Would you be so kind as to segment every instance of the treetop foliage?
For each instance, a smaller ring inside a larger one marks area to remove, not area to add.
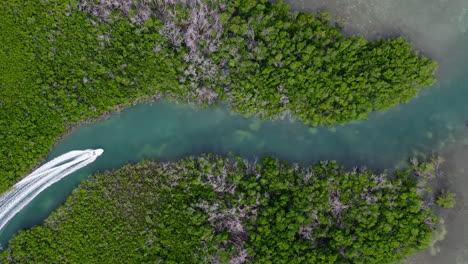
[[[0,42],[2,46],[0,53],[0,193],[6,190],[44,158],[58,138],[71,127],[83,121],[98,117],[118,107],[156,98],[163,94],[172,100],[208,104],[220,99],[228,102],[233,111],[248,115],[257,114],[265,118],[282,118],[291,115],[311,125],[326,125],[365,118],[370,111],[386,109],[412,98],[420,88],[432,84],[435,80],[432,75],[437,63],[416,55],[404,38],[380,40],[371,43],[360,37],[346,37],[328,22],[326,13],[320,13],[316,16],[302,12],[290,12],[288,5],[282,2],[272,3],[263,0],[195,1],[89,1],[51,0],[31,1],[11,0],[0,2]]]
[[[71,197],[41,225],[21,232],[10,241],[9,248],[0,253],[0,259],[12,263],[114,263],[118,262],[133,263],[376,263],[394,263],[418,250],[424,249],[431,241],[438,221],[417,192],[417,182],[407,171],[399,172],[392,179],[365,169],[345,170],[334,161],[321,162],[309,167],[291,164],[267,157],[258,165],[239,158],[207,155],[199,157],[189,157],[177,162],[164,163],[147,161],[95,175],[75,189]]]
[[[354,36],[346,37],[328,22],[326,14],[322,12],[316,16],[302,12],[290,12],[288,5],[283,2],[268,3],[267,1],[248,0],[244,1],[228,1],[227,12],[231,15],[229,20],[225,22],[224,38],[219,53],[214,55],[227,61],[229,72],[226,84],[228,91],[223,98],[231,103],[233,108],[247,114],[259,114],[267,118],[291,115],[308,124],[317,125],[342,123],[355,119],[364,119],[371,111],[388,109],[402,102],[407,102],[416,95],[419,90],[436,82],[433,73],[438,64],[424,57],[419,57],[403,37],[370,42],[361,37]]]

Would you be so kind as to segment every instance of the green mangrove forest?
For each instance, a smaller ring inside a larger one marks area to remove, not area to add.
[[[389,109],[416,96],[419,90],[435,83],[436,62],[422,56],[402,37],[369,41],[359,36],[346,36],[325,11],[314,14],[293,11],[282,1],[271,3],[265,0],[195,0],[191,1],[153,0],[39,0],[35,1],[9,0],[0,2],[0,194],[6,191],[41,162],[60,138],[75,126],[104,117],[111,111],[141,102],[157,100],[164,96],[167,100],[204,106],[225,103],[233,113],[269,119],[293,118],[312,126],[340,124],[366,118],[372,111]],[[437,159],[427,163],[416,163],[389,176],[362,169],[346,170],[334,161],[323,161],[307,167],[266,157],[258,164],[233,156],[207,155],[170,162],[146,161],[94,175],[78,187],[67,201],[41,225],[19,232],[0,253],[1,263],[246,263],[394,263],[432,244],[440,221],[431,208],[433,196],[425,181],[439,166]],[[444,207],[454,207],[455,194],[448,192],[437,196],[437,204]]]
[[[418,90],[434,83],[435,62],[418,55],[403,38],[381,40],[370,42],[358,36],[346,37],[329,22],[326,12],[316,15],[299,12],[290,12],[288,6],[281,2],[272,4],[263,0],[195,1],[188,3],[165,1],[90,1],[47,0],[29,1],[11,0],[0,3],[0,41],[2,45],[0,52],[0,149],[2,156],[0,167],[0,192],[5,191],[42,160],[56,141],[71,127],[83,121],[98,117],[117,107],[158,98],[162,95],[180,102],[192,102],[204,105],[221,101],[227,102],[234,112],[271,118],[295,117],[303,122],[314,125],[339,123],[364,118],[373,110],[383,110],[409,100],[416,95]]]
[[[199,157],[189,157],[176,162],[163,162],[145,161],[113,171],[108,171],[93,176],[78,187],[64,205],[51,215],[44,224],[22,232],[11,240],[9,248],[0,254],[0,260],[11,263],[357,263],[376,264],[395,263],[404,257],[428,246],[432,240],[439,221],[428,206],[428,194],[424,181],[433,176],[438,159],[425,163],[416,163],[409,169],[397,172],[391,177],[364,169],[345,170],[335,162],[322,162],[306,167],[265,157],[260,164],[251,163],[239,157],[207,155]]]

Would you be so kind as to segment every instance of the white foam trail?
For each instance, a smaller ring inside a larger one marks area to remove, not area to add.
[[[97,157],[103,153],[102,149],[93,150],[76,151],[71,151],[60,156],[48,162],[34,171],[19,182],[14,185],[12,190],[4,194],[0,198],[0,230],[20,211],[40,193],[47,188],[64,177],[89,164],[95,161]]]

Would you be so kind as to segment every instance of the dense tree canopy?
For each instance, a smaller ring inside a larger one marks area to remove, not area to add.
[[[0,193],[6,190],[43,158],[58,138],[73,125],[99,116],[117,107],[166,95],[172,99],[185,102],[212,103],[219,99],[226,101],[235,112],[267,118],[281,118],[291,115],[308,124],[326,125],[364,118],[372,111],[386,109],[415,97],[419,89],[434,82],[435,63],[418,55],[403,38],[369,41],[357,36],[347,37],[329,23],[325,12],[315,15],[292,11],[282,2],[271,4],[264,0],[195,1],[148,1],[130,0],[100,1],[42,0],[34,1],[8,0],[0,3]],[[20,233],[0,255],[0,262],[23,263],[39,262],[46,263],[138,263],[146,262],[185,263],[229,262],[236,263],[392,263],[428,245],[437,219],[423,206],[416,181],[405,172],[398,173],[392,180],[365,170],[346,171],[334,162],[324,162],[305,168],[266,158],[260,166],[239,159],[205,156],[172,163],[144,162],[94,176],[78,188],[64,205],[42,225]]]
[[[128,105],[164,94],[175,100],[187,102],[212,103],[219,99],[227,101],[235,112],[260,115],[265,118],[280,118],[290,114],[306,123],[315,125],[341,123],[354,119],[365,118],[370,111],[389,108],[414,96],[420,88],[434,83],[433,73],[436,64],[426,58],[416,56],[407,42],[401,38],[369,42],[359,37],[346,37],[330,24],[323,14],[318,16],[301,12],[289,12],[287,5],[281,2],[270,4],[263,0],[193,1],[183,4],[177,1],[91,1],[49,0],[31,1],[11,0],[0,2],[0,44],[0,160],[0,193],[6,190],[43,158],[55,142],[67,129],[81,121],[97,117],[119,106]]]
[[[210,155],[196,158],[192,157],[170,163],[146,161],[117,170],[95,175],[78,187],[64,205],[51,215],[44,224],[22,232],[11,240],[9,248],[0,253],[0,262],[7,260],[11,263],[201,263],[324,263],[394,263],[417,250],[425,249],[431,240],[437,220],[429,208],[423,206],[423,200],[417,192],[417,181],[407,172],[400,172],[390,179],[383,175],[377,175],[366,169],[346,171],[334,162],[321,162],[310,167],[302,167],[297,164],[289,164],[270,158],[264,158],[262,164],[251,164],[239,158],[230,157],[226,158]]]
[[[68,1],[1,1],[0,6],[0,42],[2,46],[0,52],[0,193],[17,181],[19,176],[27,172],[49,151],[55,140],[61,136],[70,126],[84,119],[97,116],[122,104],[130,104],[136,101],[155,96],[160,92],[177,90],[178,84],[176,72],[182,61],[171,48],[163,48],[158,52],[153,52],[156,46],[166,47],[170,45],[165,39],[155,32],[156,28],[149,28],[144,31],[136,32],[136,28],[126,20],[119,20],[110,25],[92,23],[85,13],[68,11]]]
[[[417,94],[418,90],[434,83],[435,79],[432,75],[437,65],[426,58],[417,56],[412,50],[409,43],[402,38],[381,40],[370,42],[361,37],[345,37],[339,30],[328,23],[322,12],[318,18],[303,12],[289,12],[289,6],[282,2],[270,4],[265,1],[247,0],[245,1],[230,1],[227,9],[230,16],[224,32],[226,38],[221,47],[221,52],[215,55],[226,60],[230,71],[226,85],[229,91],[223,98],[229,101],[237,111],[249,114],[260,114],[269,118],[283,115],[288,113],[306,123],[315,125],[341,123],[355,119],[364,119],[371,111],[388,109],[402,102],[407,102]]]

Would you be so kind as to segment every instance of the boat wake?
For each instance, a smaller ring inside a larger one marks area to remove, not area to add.
[[[47,188],[64,177],[93,162],[103,153],[102,149],[93,150],[89,149],[88,150],[76,151],[71,151],[60,156],[46,163],[14,185],[12,189],[0,196],[0,230],[20,211],[40,193]]]

